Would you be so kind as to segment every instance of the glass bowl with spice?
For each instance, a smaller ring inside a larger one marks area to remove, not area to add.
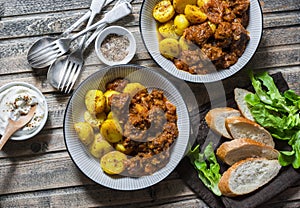
[[[125,64],[131,61],[135,54],[136,50],[136,43],[135,39],[133,35],[130,31],[123,27],[119,26],[110,26],[102,31],[97,37],[95,43],[95,50],[98,57],[104,64],[112,66],[112,65]]]

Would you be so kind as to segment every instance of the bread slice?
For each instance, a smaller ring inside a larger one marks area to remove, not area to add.
[[[272,147],[256,141],[246,138],[242,138],[244,139],[237,139],[222,143],[218,149],[217,150],[216,155],[224,162],[230,166],[239,161],[248,158],[252,158],[263,157],[269,159],[277,159],[279,154],[279,152]]]
[[[222,195],[232,197],[247,194],[256,190],[266,184],[274,178],[279,172],[281,168],[280,164],[279,164],[278,160],[270,160],[263,158],[248,158],[238,162],[231,166],[228,170],[224,172],[219,182],[218,186],[222,194]]]
[[[236,139],[249,138],[262,143],[270,146],[273,147],[275,146],[273,139],[270,133],[265,129],[255,122],[249,120],[243,117],[231,117],[225,119],[225,125],[228,132],[229,132],[233,139]]]
[[[228,107],[222,107],[220,108],[216,108],[212,109],[206,114],[205,118],[206,122],[210,128],[220,135],[221,135],[227,138],[232,139],[232,138],[226,129],[225,124],[225,118],[226,118],[234,116],[241,116],[240,112],[238,110]]]
[[[253,94],[253,93],[247,90],[239,88],[235,88],[234,91],[234,98],[237,104],[238,108],[243,116],[248,119],[252,121],[256,121],[255,120],[250,111],[250,110],[249,106],[245,100],[245,96],[248,94]]]

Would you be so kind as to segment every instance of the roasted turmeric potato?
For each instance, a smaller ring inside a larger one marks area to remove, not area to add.
[[[89,152],[96,158],[100,158],[107,153],[113,151],[114,149],[110,143],[103,138],[101,134],[97,134],[96,136],[95,134],[94,140],[91,144],[89,148]]]
[[[113,151],[106,154],[101,158],[100,163],[102,170],[108,174],[118,174],[122,173],[125,169],[125,166],[124,161],[127,160],[127,156],[123,153],[118,151]]]
[[[188,50],[191,48],[192,48],[193,43],[191,43],[187,40],[186,40],[184,36],[180,36],[182,37],[179,39],[179,46],[181,50],[181,51]]]
[[[164,23],[168,21],[174,17],[175,11],[173,6],[170,0],[162,0],[155,5],[152,13],[154,18],[158,21],[162,23]]]
[[[115,150],[119,151],[127,155],[131,153],[132,151],[132,149],[126,148],[125,147],[122,143],[116,143],[115,146]]]
[[[74,128],[79,138],[83,144],[87,146],[91,144],[94,138],[94,132],[92,127],[89,123],[85,122],[78,122],[74,124]]]
[[[215,33],[217,25],[216,27],[216,24],[213,23],[209,21],[206,23],[208,23],[210,27],[213,32],[214,33]]]
[[[106,107],[105,111],[108,112],[111,110],[109,101],[109,97],[115,94],[119,94],[121,93],[115,90],[108,90],[104,92],[104,95],[106,99]]]
[[[142,90],[146,89],[146,87],[139,83],[134,83],[134,82],[132,83],[128,83],[123,90],[123,93],[127,93],[131,95],[129,96],[133,96],[132,97],[137,93]]]
[[[207,15],[201,10],[201,8],[195,5],[187,5],[185,8],[184,13],[186,17],[189,21],[190,23],[194,24],[198,24],[203,22],[207,19]]]
[[[159,43],[159,49],[161,54],[165,57],[169,59],[173,59],[177,57],[179,57],[180,50],[179,46],[179,42],[175,39],[171,38],[167,38],[163,40]]]
[[[173,0],[173,5],[176,12],[180,14],[183,14],[185,9],[186,5],[195,5],[197,4],[197,0]]]
[[[109,142],[114,143],[119,142],[122,138],[122,128],[119,123],[117,119],[106,119],[101,126],[100,131],[101,135]]]
[[[171,20],[165,23],[160,26],[159,26],[158,30],[161,35],[165,38],[171,38],[178,39],[179,37],[177,33],[176,32],[176,25],[175,27],[174,22],[175,21]]]
[[[104,111],[106,107],[106,101],[105,96],[104,96],[102,91],[100,90],[90,90],[86,93],[85,98],[85,104],[87,109],[91,114],[95,114],[100,113]]]
[[[106,118],[106,114],[104,112],[98,113],[94,115],[92,114],[88,111],[87,110],[84,114],[84,120],[88,123],[94,128],[99,129],[101,125],[104,121]]]
[[[190,23],[189,22],[185,16],[184,14],[180,14],[176,15],[174,19],[175,33],[180,36],[181,36],[186,28],[189,27]]]
[[[202,7],[210,1],[211,0],[197,0],[197,5],[201,8]]]

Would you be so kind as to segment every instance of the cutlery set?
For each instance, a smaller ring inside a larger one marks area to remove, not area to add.
[[[48,37],[42,38],[35,42],[28,51],[27,58],[29,64],[34,68],[42,68],[50,66],[47,75],[47,79],[52,86],[65,93],[70,93],[83,67],[84,62],[83,55],[84,51],[89,45],[107,25],[117,21],[128,15],[132,12],[132,7],[130,3],[133,0],[118,0],[112,9],[106,13],[102,19],[96,23],[92,24],[95,16],[100,13],[102,8],[109,4],[115,0],[92,0],[90,8],[86,13],[58,37]],[[85,29],[71,36],[70,33],[88,18],[88,21]],[[82,36],[83,36],[75,50],[69,54],[65,55],[69,50],[73,41]],[[94,32],[88,37],[88,32],[94,30]]]

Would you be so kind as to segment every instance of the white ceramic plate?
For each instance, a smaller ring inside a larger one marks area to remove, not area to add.
[[[246,49],[243,54],[234,65],[232,65],[229,69],[221,70],[211,73],[204,75],[194,75],[184,71],[178,70],[172,62],[161,55],[159,51],[159,45],[157,35],[157,24],[155,20],[152,15],[153,9],[156,3],[161,0],[145,0],[142,5],[140,16],[140,29],[143,40],[146,47],[151,56],[157,64],[158,64],[165,70],[178,78],[188,81],[192,82],[201,83],[205,83],[217,81],[222,80],[234,74],[243,68],[247,64],[254,54],[258,46],[261,39],[263,26],[263,20],[261,8],[259,2],[256,0],[250,0],[249,26],[246,28],[250,33],[250,41],[249,41]]]
[[[64,121],[64,136],[66,145],[69,153],[74,162],[81,171],[88,177],[97,183],[113,189],[124,190],[134,190],[148,187],[162,180],[172,172],[184,155],[186,150],[190,134],[190,122],[187,107],[181,95],[171,82],[167,80],[164,76],[148,68],[132,65],[118,65],[104,68],[88,77],[74,92],[69,101],[66,111]],[[104,91],[106,83],[117,78],[124,78],[128,79],[132,82],[138,82],[150,89],[154,88],[163,90],[168,99],[176,106],[178,118],[177,125],[178,125],[179,135],[175,142],[172,146],[171,151],[170,160],[166,166],[149,176],[138,177],[116,176],[110,176],[104,173],[100,167],[99,161],[92,157],[83,144],[82,144],[77,136],[73,126],[75,122],[83,121],[83,115],[86,110],[84,101],[86,92],[92,89],[99,89]]]
[[[48,114],[48,106],[45,98],[41,91],[39,89],[32,85],[24,82],[12,82],[2,86],[0,89],[0,93],[12,87],[18,86],[22,86],[23,87],[28,88],[38,94],[41,99],[41,101],[37,104],[39,105],[38,108],[43,109],[44,109],[44,116],[41,121],[39,126],[32,131],[30,131],[26,134],[22,134],[18,131],[9,139],[14,140],[25,140],[31,138],[40,132],[44,126],[47,120]]]

